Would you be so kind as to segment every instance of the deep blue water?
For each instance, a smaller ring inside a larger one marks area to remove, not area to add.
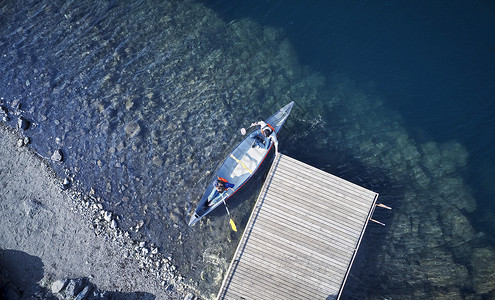
[[[495,136],[493,132],[495,125],[495,4],[491,1],[478,1],[474,3],[463,1],[416,1],[409,3],[398,1],[312,1],[303,3],[299,1],[210,1],[202,1],[217,11],[227,21],[243,18],[251,18],[264,25],[282,28],[296,49],[299,61],[324,74],[342,73],[356,81],[362,89],[383,99],[388,107],[399,112],[405,123],[406,128],[419,139],[443,142],[457,140],[470,150],[470,163],[473,167],[469,176],[484,195],[493,195],[493,184],[483,184],[484,178],[494,176],[495,162]],[[493,206],[493,202],[487,200],[483,204]]]
[[[241,235],[230,232],[225,211],[218,211],[194,228],[185,226],[190,213],[211,177],[208,172],[216,168],[234,144],[241,140],[238,129],[267,116],[294,99],[295,107],[280,136],[280,151],[380,193],[380,200],[395,209],[376,212],[374,217],[388,224],[385,228],[370,224],[344,293],[345,298],[422,298],[489,297],[495,294],[495,207],[493,203],[495,171],[495,3],[487,1],[421,2],[323,1],[138,1],[36,1],[0,2],[0,64],[5,69],[0,75],[2,105],[9,109],[10,125],[14,126],[21,114],[34,123],[24,134],[32,138],[32,147],[45,158],[60,147],[66,156],[63,164],[52,164],[61,176],[72,175],[81,188],[102,198],[106,207],[121,216],[120,226],[131,231],[135,239],[155,243],[165,255],[170,255],[187,281],[205,295],[214,294]],[[262,179],[262,174],[229,204],[239,229],[245,224]],[[133,228],[142,220],[145,226],[136,232]]]
[[[299,61],[327,77],[346,76],[355,82],[355,88],[361,90],[371,98],[380,98],[387,109],[400,115],[402,125],[416,144],[432,142],[439,143],[457,142],[465,148],[468,154],[467,164],[458,169],[458,174],[466,183],[466,188],[475,198],[477,209],[466,214],[476,230],[488,234],[483,243],[493,250],[494,245],[495,213],[494,195],[495,159],[495,3],[491,1],[417,1],[411,2],[391,1],[219,1],[203,1],[218,12],[227,21],[243,18],[253,19],[264,25],[282,28],[294,47]],[[354,266],[354,272],[372,278],[367,282],[352,276],[345,296],[352,297],[365,290],[364,294],[374,295],[372,282],[381,286],[386,279],[373,278],[372,264],[370,269],[363,271],[364,267]],[[399,294],[428,298],[437,295],[435,289],[427,289],[426,294],[414,292],[416,283],[410,282],[405,284],[413,289]],[[383,198],[390,201],[399,200],[394,194],[393,183],[378,188]],[[340,175],[359,182],[359,167],[350,172],[341,170]],[[333,158],[323,152],[313,163],[322,167],[322,157]],[[304,160],[312,160],[306,153],[296,153]],[[360,257],[363,266],[366,259],[374,259],[372,254],[366,258]],[[333,119],[336,112],[331,112],[325,119]],[[385,284],[385,289],[394,290],[393,286]],[[366,251],[374,252],[371,245]],[[368,234],[376,238],[373,232]]]
[[[400,114],[401,124],[416,143],[434,142],[439,143],[457,142],[465,148],[468,154],[467,164],[458,170],[459,174],[466,183],[466,187],[475,198],[477,209],[466,214],[476,230],[491,235],[482,242],[493,250],[495,226],[495,184],[495,77],[495,3],[491,1],[416,1],[412,2],[392,1],[218,1],[204,1],[228,21],[240,18],[251,18],[264,25],[282,28],[294,46],[300,63],[305,64],[327,77],[337,76],[347,76],[355,82],[355,88],[361,90],[372,98],[380,98],[386,108]],[[346,296],[351,297],[365,290],[364,294],[373,295],[376,291],[371,283],[390,291],[395,289],[386,278],[375,278],[374,264],[367,270],[356,265],[353,272],[370,279],[367,281],[351,276]],[[383,198],[392,202],[400,197],[392,196],[394,189],[387,184],[378,189]],[[405,285],[413,288],[402,293],[401,297],[415,294],[414,289],[423,290],[412,281]],[[439,294],[437,289],[427,289],[426,295],[418,292],[415,296],[429,298]],[[355,181],[360,179],[354,169],[349,175],[344,171],[340,175]],[[373,254],[364,259],[361,255],[361,265],[365,265],[365,260],[373,258]],[[322,155],[312,163],[322,165]],[[304,160],[310,159],[305,153],[297,153]],[[333,112],[325,118],[332,119],[337,112]],[[388,291],[377,292],[386,298]],[[373,252],[372,245],[364,251]],[[368,234],[376,238],[373,232]]]

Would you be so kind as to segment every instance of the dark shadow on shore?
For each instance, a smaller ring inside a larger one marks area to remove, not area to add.
[[[0,299],[7,300],[30,299],[56,300],[58,298],[53,295],[51,290],[41,286],[37,283],[44,277],[44,265],[42,261],[39,257],[30,255],[24,252],[15,250],[4,250],[0,249]],[[61,291],[61,295],[65,295],[68,298],[72,299],[80,293],[87,287],[88,292],[84,299],[127,300],[155,300],[156,296],[146,292],[134,292],[130,293],[101,291],[86,278],[80,278],[75,280],[63,279],[67,282]],[[66,291],[72,281],[75,285],[71,290],[74,295],[66,295]]]
[[[44,272],[43,269],[44,265],[39,257],[33,256],[21,251],[13,250],[0,250],[0,295],[2,299],[28,299],[34,295],[43,296],[43,299],[57,299],[54,297],[47,294],[51,293],[37,284],[43,277]]]

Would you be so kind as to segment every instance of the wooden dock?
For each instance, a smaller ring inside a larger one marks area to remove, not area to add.
[[[368,222],[373,213],[378,194],[282,154],[275,158],[218,294],[217,299],[247,300],[306,299],[339,299]]]

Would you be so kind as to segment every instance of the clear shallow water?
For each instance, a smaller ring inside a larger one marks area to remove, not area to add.
[[[84,188],[103,198],[107,207],[123,217],[120,225],[131,230],[142,220],[145,226],[133,235],[158,245],[163,253],[171,254],[181,273],[204,294],[214,294],[240,236],[230,231],[226,213],[219,210],[201,226],[187,228],[186,223],[213,170],[241,138],[236,132],[256,120],[265,118],[293,99],[297,103],[280,137],[282,152],[381,193],[380,200],[394,207],[393,212],[376,212],[376,217],[389,225],[385,228],[370,225],[345,291],[348,298],[416,297],[421,298],[491,295],[495,289],[495,275],[493,180],[494,77],[493,28],[494,12],[492,3],[416,4],[409,6],[393,3],[327,4],[323,2],[306,5],[291,1],[253,2],[211,1],[200,4],[190,1],[156,3],[145,1],[128,4],[124,1],[46,2],[5,2],[0,5],[0,62],[2,66],[0,96],[10,111],[13,126],[20,113],[35,123],[25,134],[32,138],[32,146],[46,158],[58,147],[64,151],[65,163],[53,165],[61,174],[72,173]],[[261,183],[262,175],[229,204],[239,228],[245,223]]]

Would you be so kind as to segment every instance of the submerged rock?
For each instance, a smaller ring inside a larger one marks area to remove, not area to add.
[[[18,120],[18,128],[24,130],[30,129],[29,128],[31,124],[27,119],[21,116]]]
[[[0,106],[0,113],[6,116],[8,115],[8,110],[5,106],[1,105]]]
[[[132,138],[139,134],[141,130],[141,129],[140,125],[136,122],[131,122],[125,126],[125,131],[126,135],[130,138]]]
[[[51,160],[57,162],[61,162],[63,159],[63,154],[61,150],[60,149],[56,149],[58,150],[55,150],[51,157]]]
[[[439,249],[430,250],[425,254],[422,257],[420,261],[421,270],[425,272],[425,278],[430,285],[437,287],[449,287],[453,285],[459,287],[463,287],[469,283],[469,273],[467,269],[464,265],[456,263],[450,253]]]
[[[472,266],[473,270],[472,275],[473,288],[477,293],[481,294],[485,294],[491,292],[495,292],[495,251],[489,248],[482,248],[478,249],[475,249],[472,256]]]
[[[161,167],[163,164],[163,159],[159,156],[154,156],[152,159],[153,164],[156,166]]]

